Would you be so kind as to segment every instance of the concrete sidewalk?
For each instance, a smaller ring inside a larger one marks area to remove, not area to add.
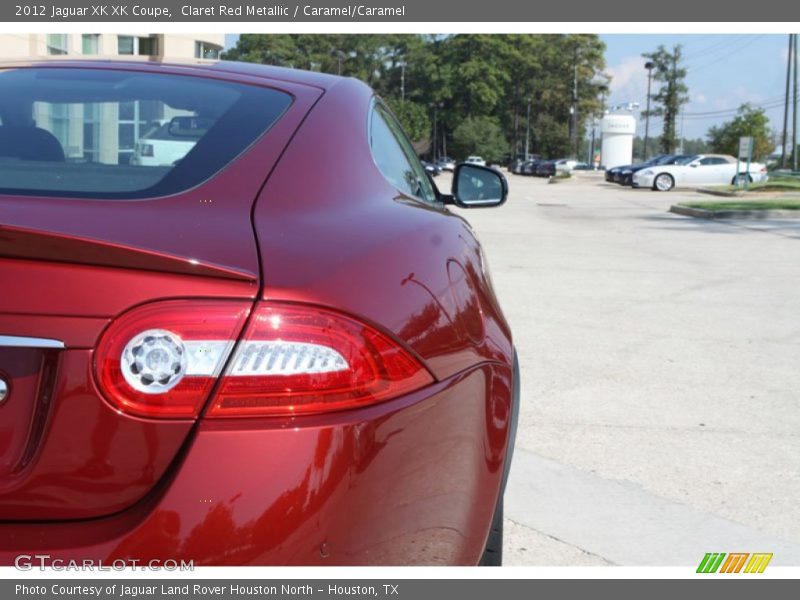
[[[542,179],[510,176],[510,200],[501,209],[459,211],[472,223],[484,245],[500,301],[512,325],[521,362],[523,398],[517,455],[507,498],[506,563],[548,565],[599,564],[696,565],[707,551],[775,552],[774,564],[800,564],[800,280],[800,221],[731,222],[699,220],[667,213],[670,204],[700,196],[691,192],[660,193],[622,188],[586,174],[552,186]]]

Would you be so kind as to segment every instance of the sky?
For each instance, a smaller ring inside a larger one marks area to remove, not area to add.
[[[607,71],[612,77],[609,105],[631,102],[639,102],[643,111],[647,94],[647,73],[641,53],[655,50],[661,44],[669,48],[676,44],[682,44],[685,65],[688,70],[686,81],[689,90],[690,102],[684,107],[683,132],[685,138],[704,137],[709,128],[731,119],[740,105],[746,102],[765,107],[773,129],[781,130],[783,123],[783,105],[788,49],[788,34],[627,35],[609,35],[600,36],[607,46],[606,57]],[[651,118],[650,131],[658,134],[661,130],[661,119]],[[636,111],[640,135],[644,130],[644,121]]]
[[[766,107],[773,129],[781,131],[783,120],[783,104],[788,46],[788,34],[739,34],[669,35],[603,34],[599,36],[606,44],[606,70],[612,77],[608,106],[639,101],[640,109],[635,112],[638,133],[643,136],[644,120],[639,113],[644,110],[647,92],[647,73],[641,53],[655,50],[661,43],[668,48],[681,43],[688,73],[686,81],[689,89],[690,102],[685,106],[682,120],[683,136],[692,139],[705,137],[709,128],[733,118],[738,107],[745,102]],[[650,118],[650,132],[656,135],[661,132],[662,122],[660,118]],[[236,44],[238,35],[226,35],[226,47]]]

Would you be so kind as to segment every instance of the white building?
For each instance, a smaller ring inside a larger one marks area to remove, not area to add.
[[[93,33],[83,34],[37,34],[0,34],[0,60],[34,58],[43,58],[51,56],[95,56],[103,58],[133,56],[147,56],[155,58],[206,59],[217,59],[222,50],[224,43],[224,34],[156,34],[138,35]]]
[[[632,163],[633,141],[636,130],[636,119],[630,114],[611,113],[604,116],[601,122],[602,141],[601,164],[607,169],[622,165],[626,165]]]

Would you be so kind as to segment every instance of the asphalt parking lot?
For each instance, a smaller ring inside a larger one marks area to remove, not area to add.
[[[522,405],[516,452],[506,499],[505,565],[697,565],[706,552],[774,552],[773,565],[800,565],[800,245],[800,220],[747,222],[712,222],[668,214],[669,205],[698,193],[674,191],[664,194],[606,184],[599,174],[583,174],[554,185],[542,179],[509,175],[510,197],[501,209],[460,211],[473,225],[485,248],[497,292],[514,333],[522,369]],[[450,185],[447,174],[436,181],[443,190]]]

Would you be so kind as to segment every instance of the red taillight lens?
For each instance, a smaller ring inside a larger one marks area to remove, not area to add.
[[[111,403],[125,412],[144,417],[167,418],[191,418],[197,416],[205,403],[242,329],[251,305],[249,301],[176,300],[142,306],[124,314],[113,322],[103,335],[95,354],[95,371],[100,388]]]
[[[95,355],[95,371],[99,387],[112,405],[129,414],[153,418],[194,418],[200,412],[218,379],[223,378],[207,415],[214,417],[264,416],[310,414],[358,407],[380,402],[418,389],[434,381],[429,372],[407,351],[384,334],[349,317],[316,307],[264,303],[258,307],[234,353],[230,356],[250,310],[250,301],[174,300],[138,307],[116,319],[102,336]]]
[[[315,307],[264,303],[258,307],[225,373],[220,387],[207,414],[213,417],[264,416],[309,414],[353,408],[380,402],[420,388],[432,382],[432,376],[412,355],[387,336],[372,328],[343,315]]]

